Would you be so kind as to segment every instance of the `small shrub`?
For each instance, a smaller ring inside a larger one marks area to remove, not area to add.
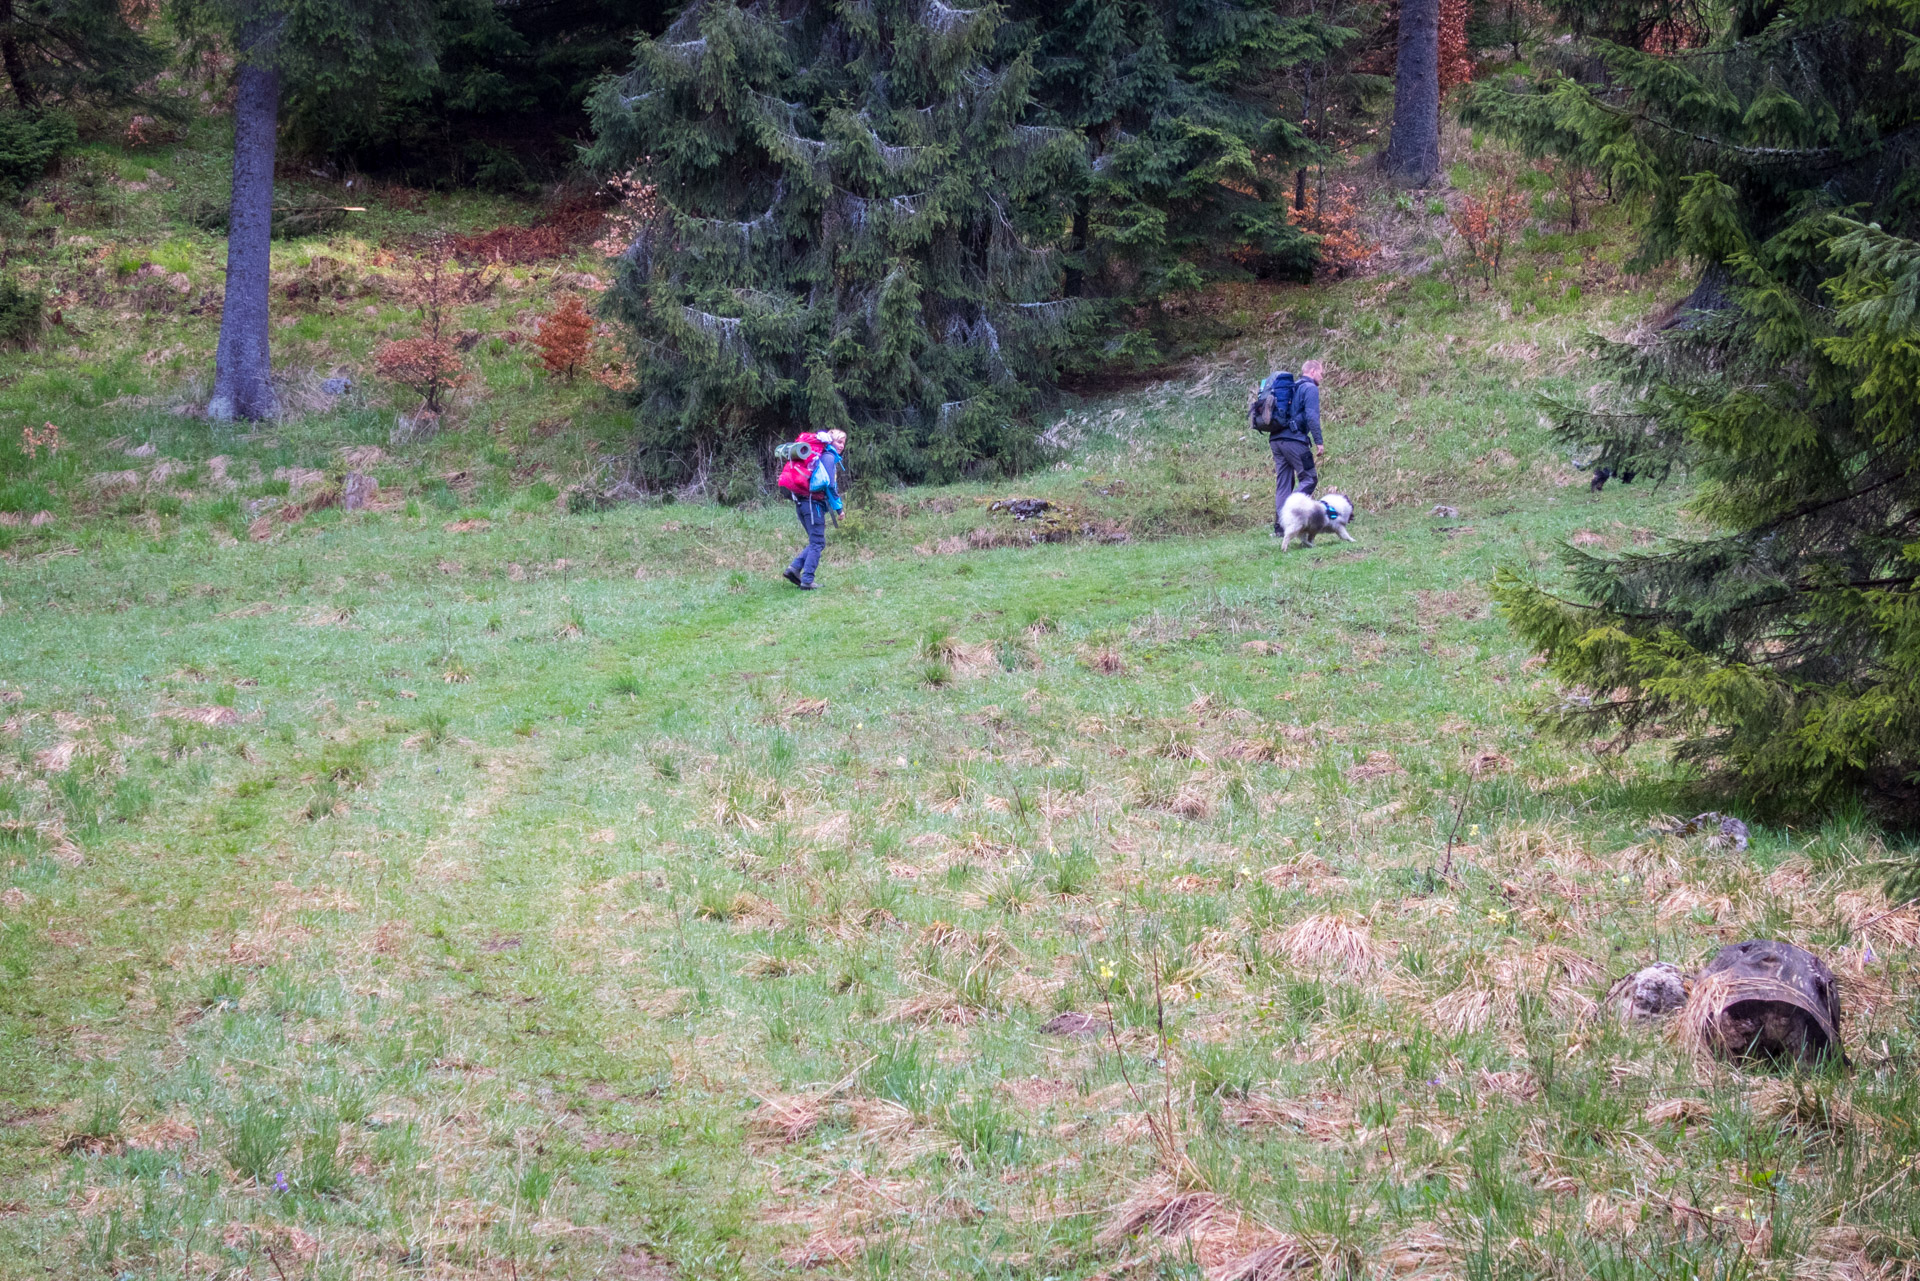
[[[63,111],[0,111],[0,197],[10,201],[17,200],[29,185],[41,177],[54,162],[77,145],[78,137],[73,119]]]
[[[464,365],[454,345],[442,339],[424,336],[387,342],[379,348],[375,357],[376,373],[383,379],[411,389],[421,396],[424,410],[436,414],[442,411],[441,396],[464,380]]]
[[[0,343],[19,346],[26,344],[38,335],[42,324],[44,307],[44,295],[39,291],[22,285],[10,277],[0,277]]]
[[[440,396],[464,382],[466,375],[460,352],[454,341],[445,336],[447,309],[459,302],[470,283],[457,278],[444,245],[436,245],[413,265],[411,278],[404,291],[405,299],[420,310],[422,327],[420,336],[386,343],[375,353],[377,375],[387,380],[410,388],[422,396],[424,411],[436,415],[441,412]]]
[[[539,349],[542,362],[548,373],[571,380],[586,362],[591,347],[594,329],[593,322],[577,295],[569,295],[542,323],[531,341]]]
[[[1478,265],[1488,283],[1497,278],[1503,259],[1531,215],[1525,192],[1516,189],[1508,178],[1502,177],[1490,184],[1483,199],[1465,195],[1450,221],[1470,256]]]

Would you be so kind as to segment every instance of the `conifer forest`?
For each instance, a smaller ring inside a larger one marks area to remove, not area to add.
[[[0,0],[0,1281],[901,1281],[1920,1281],[1920,0]]]

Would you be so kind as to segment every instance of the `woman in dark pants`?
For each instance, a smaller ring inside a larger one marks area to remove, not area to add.
[[[824,551],[829,513],[840,511],[841,501],[837,491],[838,467],[847,436],[843,431],[831,430],[817,434],[824,448],[814,470],[814,477],[818,479],[824,470],[825,487],[816,487],[804,498],[796,497],[796,511],[808,541],[784,572],[784,577],[803,590],[815,590],[814,578],[820,558]]]

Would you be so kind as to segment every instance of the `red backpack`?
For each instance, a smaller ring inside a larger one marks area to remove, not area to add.
[[[807,498],[811,492],[811,478],[814,462],[824,452],[825,446],[813,432],[803,432],[797,437],[796,446],[804,446],[805,450],[789,446],[778,452],[783,455],[791,453],[777,478],[776,484],[799,498]],[[798,456],[804,451],[805,457]]]

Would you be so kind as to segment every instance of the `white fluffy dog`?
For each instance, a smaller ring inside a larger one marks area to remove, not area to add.
[[[1331,493],[1322,498],[1296,491],[1287,497],[1281,508],[1281,548],[1285,552],[1294,536],[1300,536],[1306,545],[1311,546],[1315,535],[1332,532],[1346,542],[1356,542],[1346,530],[1353,513],[1352,504],[1345,495]]]

